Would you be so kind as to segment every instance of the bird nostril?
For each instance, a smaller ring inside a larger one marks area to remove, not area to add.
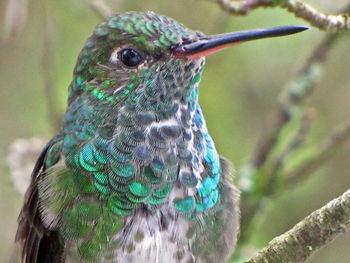
[[[182,44],[188,44],[192,42],[194,41],[188,38],[182,38]]]

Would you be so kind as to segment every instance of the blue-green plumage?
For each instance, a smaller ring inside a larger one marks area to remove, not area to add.
[[[40,156],[32,174],[32,179],[20,217],[16,240],[23,241],[23,259],[26,263],[49,262],[159,262],[195,262],[199,263],[224,262],[233,251],[238,233],[238,192],[231,183],[231,175],[227,162],[219,157],[211,137],[208,132],[198,100],[198,86],[204,66],[204,57],[220,37],[210,40],[200,32],[195,32],[168,18],[151,12],[140,13],[130,12],[117,15],[98,25],[79,55],[72,82],[69,88],[68,105],[62,129],[47,145]]]

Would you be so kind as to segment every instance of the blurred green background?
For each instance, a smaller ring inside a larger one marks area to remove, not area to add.
[[[1,31],[0,54],[0,125],[1,129],[0,146],[0,254],[1,262],[15,262],[14,237],[17,225],[16,221],[22,202],[22,197],[15,185],[9,169],[7,160],[11,143],[18,138],[27,138],[36,137],[48,139],[56,133],[48,109],[47,91],[44,86],[45,80],[43,76],[43,56],[49,56],[45,47],[45,27],[50,22],[50,40],[52,44],[52,69],[44,71],[52,77],[51,93],[54,97],[50,107],[63,114],[66,106],[67,88],[70,82],[76,58],[86,39],[100,20],[89,6],[89,1],[79,0],[35,0],[29,1],[27,20],[14,37],[5,41],[5,16],[7,1],[2,0],[0,4]],[[210,131],[219,152],[239,167],[249,159],[259,137],[270,124],[271,114],[276,107],[279,93],[284,84],[294,76],[297,69],[306,59],[312,50],[320,41],[325,33],[313,28],[307,32],[293,36],[247,43],[210,56],[207,61],[200,88],[200,102]],[[268,204],[259,217],[252,245],[262,247],[272,238],[286,231],[305,216],[345,191],[350,186],[350,146],[346,145],[336,157],[324,165],[308,180],[297,188],[289,190]],[[191,28],[210,34],[287,24],[307,25],[307,23],[280,9],[259,9],[244,17],[239,17],[227,14],[214,1],[200,0],[145,0],[141,1],[123,0],[104,1],[114,10],[118,12],[133,10],[151,10],[171,17]],[[313,126],[310,143],[316,143],[328,135],[338,124],[350,121],[350,37],[343,37],[333,48],[325,65],[323,76],[313,95],[307,100],[307,104],[316,109],[317,116]],[[330,245],[316,253],[308,262],[335,262],[342,263],[349,262],[350,254],[350,233],[340,237]],[[310,0],[305,1],[325,12],[334,13],[348,1],[338,0]]]

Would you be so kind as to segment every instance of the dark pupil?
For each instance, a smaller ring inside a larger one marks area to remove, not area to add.
[[[140,54],[136,51],[132,49],[125,49],[121,51],[121,60],[125,66],[134,67],[140,64],[142,60],[142,58]]]

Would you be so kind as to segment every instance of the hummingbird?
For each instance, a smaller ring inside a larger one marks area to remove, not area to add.
[[[239,232],[239,191],[232,183],[233,174],[230,164],[217,153],[213,140],[208,131],[198,99],[198,88],[205,62],[205,56],[232,45],[250,40],[293,34],[307,29],[299,26],[286,26],[221,34],[210,36],[189,29],[172,19],[152,12],[129,12],[121,14],[116,14],[97,26],[79,54],[69,89],[68,104],[61,130],[47,143],[37,160],[19,217],[16,239],[22,246],[22,263],[96,262],[125,263],[141,262],[156,263],[214,263],[226,262],[234,250]]]

